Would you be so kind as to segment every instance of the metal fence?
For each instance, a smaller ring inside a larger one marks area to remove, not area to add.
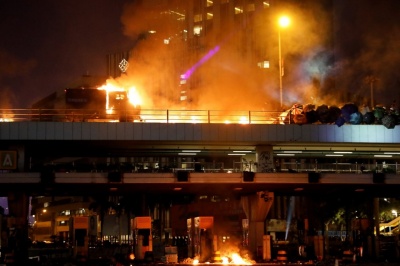
[[[71,109],[0,109],[0,122],[37,121],[70,122],[140,122],[163,123],[205,123],[250,124],[279,124],[285,122],[286,115],[276,111],[232,111],[210,110],[179,110],[157,109],[141,109],[139,114],[132,113],[132,110],[119,110]]]
[[[235,162],[228,165],[223,162],[186,162],[178,165],[170,166],[158,166],[154,167],[157,163],[148,164],[144,163],[137,164],[135,163],[125,163],[115,164],[88,162],[72,162],[70,163],[54,163],[46,164],[47,169],[51,169],[51,171],[63,173],[74,172],[108,172],[117,170],[124,173],[164,173],[182,171],[205,173],[228,173],[251,172],[260,172],[256,162],[249,163]],[[277,173],[305,173],[309,172],[354,174],[371,173],[387,173],[400,174],[400,165],[396,163],[394,164],[365,164],[361,165],[356,163],[323,163],[318,165],[310,163],[283,163],[278,169],[273,165],[262,172]],[[39,163],[30,167],[29,172],[37,172],[43,170],[43,164]],[[14,170],[0,170],[0,173],[12,172]]]

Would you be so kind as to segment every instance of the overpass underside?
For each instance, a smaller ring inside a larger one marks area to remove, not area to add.
[[[397,175],[397,162],[400,158],[400,128],[388,129],[380,125],[289,125],[177,124],[141,123],[27,122],[0,123],[0,150],[5,152],[6,167],[0,172],[0,194],[12,198],[12,206],[20,218],[16,225],[25,226],[23,217],[28,213],[26,202],[27,196],[94,195],[146,195],[147,199],[158,196],[180,200],[180,204],[186,204],[203,195],[211,195],[236,199],[273,193],[275,198],[287,198],[293,196],[308,198],[316,204],[325,199],[335,199],[339,197],[349,199],[360,198],[371,204],[373,198],[396,196],[400,187],[400,180]],[[256,221],[254,235],[260,236],[266,232],[259,225],[265,217]],[[289,206],[286,200],[277,200],[274,210]],[[275,212],[283,218],[289,212]],[[361,168],[362,164],[368,167]]]

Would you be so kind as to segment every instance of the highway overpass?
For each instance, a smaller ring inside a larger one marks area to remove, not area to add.
[[[381,125],[344,125],[340,127],[334,125],[256,124],[170,123],[137,123],[121,122],[117,123],[95,122],[43,122],[24,121],[0,123],[0,147],[3,152],[15,152],[15,160],[12,167],[4,167],[0,175],[1,191],[7,192],[9,188],[39,190],[49,184],[42,180],[45,166],[75,165],[77,169],[54,168],[53,189],[67,192],[69,187],[79,183],[79,188],[71,190],[77,192],[86,186],[109,192],[111,187],[121,192],[147,189],[159,193],[194,193],[204,191],[210,184],[219,191],[223,188],[236,194],[251,193],[261,190],[271,190],[277,193],[350,193],[367,191],[378,195],[395,194],[399,187],[397,162],[400,158],[400,127],[388,129]],[[145,165],[158,165],[158,168],[115,168],[115,164]],[[120,176],[117,182],[110,182],[109,172],[118,171]],[[384,174],[382,166],[383,162],[389,162],[393,170]],[[361,174],[361,162],[368,162],[369,170]],[[282,164],[281,171],[277,172],[274,164],[278,159]],[[166,169],[161,165],[167,161],[174,166]],[[250,179],[245,180],[243,172],[252,172]],[[177,172],[188,172],[184,178],[179,179]],[[264,154],[264,168],[260,167],[260,159]],[[86,168],[77,168],[80,162],[85,162]],[[196,163],[202,164],[202,168],[195,169]],[[3,159],[3,164],[11,162]],[[100,161],[96,166],[90,165]]]

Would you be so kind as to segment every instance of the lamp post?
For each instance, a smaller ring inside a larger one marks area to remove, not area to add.
[[[370,86],[370,91],[371,105],[372,110],[374,107],[374,83],[379,80],[379,79],[372,75],[365,77],[365,82],[369,84]]]
[[[288,17],[284,16],[283,16],[279,18],[278,41],[279,57],[279,81],[280,99],[280,103],[281,109],[283,106],[283,97],[282,78],[284,73],[283,70],[282,54],[281,49],[281,28],[284,28],[290,25],[290,20]]]

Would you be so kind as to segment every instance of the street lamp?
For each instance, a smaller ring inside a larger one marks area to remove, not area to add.
[[[283,70],[282,58],[281,47],[281,28],[285,28],[289,26],[290,22],[290,20],[287,16],[283,16],[279,18],[278,40],[279,56],[279,79],[280,99],[280,105],[282,109],[283,103],[283,98],[282,79],[284,73]]]
[[[378,81],[379,79],[372,75],[365,77],[365,82],[369,84],[370,86],[370,90],[371,104],[371,108],[374,108],[374,83]]]

